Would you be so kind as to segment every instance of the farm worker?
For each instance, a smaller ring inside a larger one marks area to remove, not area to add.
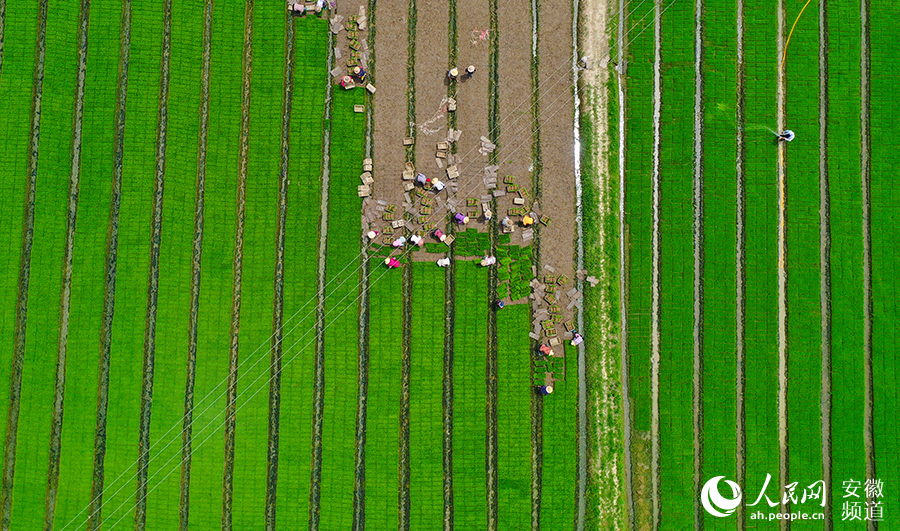
[[[300,3],[295,3],[291,5],[291,9],[294,13],[301,14],[301,15],[305,13],[305,5]]]
[[[539,352],[540,352],[545,355],[549,356],[553,354],[553,352],[549,345],[545,344],[542,344],[539,348]]]
[[[411,243],[413,244],[421,247],[424,243],[424,239],[420,236],[416,235],[412,235],[410,239]]]
[[[529,214],[524,216],[522,222],[523,226],[527,227],[533,225],[534,221],[534,218]]]
[[[455,218],[456,222],[460,224],[465,224],[469,222],[469,218],[461,213],[456,213]]]
[[[447,267],[450,263],[450,259],[447,257],[437,260],[437,265],[440,267]]]
[[[512,222],[509,217],[504,217],[501,223],[504,227],[510,227],[513,225]]]
[[[373,240],[378,236],[379,232],[374,230],[372,230],[367,233],[367,237],[371,240]]]
[[[484,267],[492,265],[496,263],[496,257],[489,256],[485,256],[481,261],[480,263],[482,267]]]
[[[545,385],[539,387],[539,392],[543,395],[547,395],[552,394],[553,390],[554,389],[552,385]]]
[[[473,65],[469,65],[466,69],[466,74],[467,78],[471,78],[474,74],[476,70],[475,66]]]
[[[430,181],[423,173],[418,173],[416,177],[416,181],[419,185],[423,186]]]
[[[573,331],[574,335],[572,341],[571,339],[571,344],[572,346],[576,346],[582,343],[583,343],[584,339],[579,333]]]
[[[366,79],[367,75],[367,71],[361,67],[357,66],[353,68],[353,72],[356,77],[363,83]]]
[[[445,187],[445,185],[439,179],[436,179],[432,180],[432,182],[433,187],[434,185],[434,189],[437,193],[438,192],[442,191]]]
[[[435,238],[442,242],[446,240],[446,235],[441,231],[436,229],[433,234]]]
[[[457,79],[459,73],[458,68],[454,67],[448,71],[448,78],[452,81]]]
[[[484,217],[486,221],[490,221],[492,218],[492,212],[489,208],[485,208],[484,211]]]
[[[402,247],[406,242],[407,240],[405,236],[402,236],[392,242],[392,246],[396,248]]]
[[[778,140],[781,141],[785,141],[790,142],[794,139],[795,135],[795,133],[791,130],[785,130],[780,134],[778,136]]]
[[[505,305],[503,301],[501,300],[497,300],[496,303],[496,307],[499,309],[503,309]]]
[[[326,4],[325,0],[317,0],[316,5],[316,13],[317,13],[321,12],[325,7],[326,9]]]
[[[343,88],[348,90],[354,87],[353,81],[351,77],[348,75],[344,75],[346,76],[343,76],[340,83]]]
[[[400,262],[394,257],[392,256],[387,258],[386,258],[384,262],[387,267],[390,268],[396,268],[400,266]]]

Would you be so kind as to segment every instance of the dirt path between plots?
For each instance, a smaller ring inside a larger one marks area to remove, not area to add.
[[[735,385],[736,407],[736,450],[735,454],[736,470],[736,480],[739,485],[746,485],[746,432],[745,409],[745,280],[746,234],[745,230],[746,208],[745,133],[745,103],[744,0],[737,0],[736,30],[736,129],[736,250],[735,257],[736,276],[735,319],[735,351],[736,373]],[[737,528],[742,531],[746,526],[746,508],[744,504],[739,504],[736,513]],[[699,487],[703,470],[699,470],[695,479],[695,490]],[[695,504],[695,517],[702,514]]]
[[[2,77],[2,72],[4,52],[5,26],[6,0],[0,0],[0,77]]]
[[[653,139],[651,172],[652,186],[652,253],[651,323],[651,448],[650,489],[652,517],[652,529],[656,530],[660,528],[661,507],[660,478],[660,382],[660,214],[660,125],[661,103],[661,20],[660,3],[656,3],[654,10],[654,51],[653,74]]]
[[[80,0],[77,67],[73,120],[72,148],[69,193],[67,210],[65,243],[63,261],[63,275],[61,286],[59,328],[55,385],[50,437],[44,526],[45,530],[52,530],[54,522],[59,480],[61,443],[65,397],[67,344],[70,310],[75,232],[79,189],[83,123],[87,49],[90,0]]]
[[[191,302],[189,318],[189,340],[188,345],[182,439],[182,454],[180,488],[179,531],[188,531],[189,523],[190,479],[192,450],[192,431],[198,331],[202,249],[204,227],[205,183],[208,137],[210,91],[211,43],[213,0],[204,0],[203,61],[201,77],[200,114],[198,145],[198,166],[196,182],[195,221],[192,254],[191,291]]]
[[[788,284],[786,222],[786,158],[785,142],[778,142],[777,183],[778,203],[778,368],[779,482],[780,496],[784,498],[785,488],[789,481],[789,434],[788,411],[788,313],[787,290]],[[779,0],[777,11],[777,53],[780,66],[777,77],[776,100],[777,108],[776,112],[777,130],[783,132],[785,123],[786,77],[783,60],[785,41],[785,11],[784,0]],[[781,520],[780,529],[786,531],[790,529],[790,520]],[[782,505],[780,512],[786,515],[790,510],[790,503]]]
[[[43,92],[44,67],[46,48],[47,0],[42,0],[39,5],[37,36],[32,94],[31,134],[27,165],[28,188],[26,193],[21,257],[16,308],[13,362],[10,379],[10,399],[4,454],[5,455],[0,493],[0,525],[4,531],[10,528],[13,487],[15,475],[17,438],[24,359],[25,355],[27,315],[32,246],[34,235],[35,201],[41,119],[41,104]]]
[[[627,398],[627,380],[618,381],[615,376],[620,374],[621,362],[617,323],[614,317],[618,311],[612,294],[619,285],[612,271],[618,266],[611,261],[616,244],[613,234],[601,229],[596,235],[599,263],[595,265],[601,288],[599,292],[600,307],[596,314],[595,325],[601,336],[592,340],[597,346],[588,360],[586,369],[592,385],[589,389],[589,405],[593,423],[596,428],[594,439],[598,446],[591,446],[588,462],[589,499],[598,506],[590,511],[596,511],[598,521],[608,524],[610,529],[624,529],[627,522],[630,482],[622,466],[628,466],[623,454],[628,443],[627,433],[623,436],[620,418]],[[592,69],[581,72],[581,110],[584,120],[593,127],[593,143],[583,147],[582,157],[591,161],[595,170],[594,174],[586,177],[593,180],[598,193],[598,211],[584,213],[585,217],[607,220],[614,216],[612,206],[617,199],[614,195],[616,185],[609,172],[610,143],[608,121],[610,117],[608,54],[610,49],[607,28],[611,6],[608,0],[581,0],[579,23],[579,48],[582,54],[594,59]]]
[[[819,78],[819,145],[820,233],[820,280],[821,342],[821,395],[820,399],[822,458],[823,481],[825,485],[833,485],[832,472],[832,449],[831,434],[832,412],[832,384],[831,377],[832,365],[831,342],[831,266],[830,262],[831,244],[830,203],[828,157],[828,115],[829,111],[828,88],[828,39],[827,0],[818,0],[819,18],[819,52],[818,56]],[[832,531],[833,526],[833,496],[825,496],[824,516],[824,530]]]

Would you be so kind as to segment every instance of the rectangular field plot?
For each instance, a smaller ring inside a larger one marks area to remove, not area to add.
[[[543,459],[541,513],[541,529],[566,529],[572,526],[575,516],[575,504],[571,502],[575,497],[576,488],[577,416],[577,349],[565,342],[566,380],[555,382],[554,393],[543,398]]]

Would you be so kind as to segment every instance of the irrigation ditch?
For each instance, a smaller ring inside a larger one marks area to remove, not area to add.
[[[243,253],[243,238],[246,204],[246,182],[248,177],[253,44],[253,0],[247,0],[245,5],[242,80],[242,87],[239,168],[237,186],[235,240],[233,263],[233,281],[230,335],[229,369],[226,400],[226,412],[224,436],[225,447],[223,482],[222,531],[232,531],[232,506],[233,502],[236,411],[239,347]]]
[[[282,113],[281,148],[275,257],[272,336],[268,406],[268,430],[265,507],[265,525],[267,531],[274,531],[277,520],[277,488],[278,478],[281,395],[281,374],[283,350],[284,298],[284,272],[288,185],[289,179],[290,147],[289,143],[294,83],[294,69],[295,53],[294,48],[295,22],[291,13],[285,13],[285,39],[284,44],[285,58],[282,93],[283,100]]]
[[[76,82],[73,115],[73,126],[70,177],[67,210],[65,244],[64,250],[60,300],[59,331],[57,349],[57,357],[53,407],[51,421],[44,527],[44,531],[52,531],[58,494],[61,442],[63,421],[66,378],[66,362],[73,268],[74,246],[80,178],[85,86],[90,0],[81,0],[79,11]]]
[[[156,333],[159,281],[159,261],[162,236],[162,221],[165,181],[169,86],[170,78],[172,0],[165,0],[164,5],[163,38],[161,57],[161,68],[156,149],[156,164],[153,202],[147,296],[147,311],[144,349],[139,431],[137,485],[137,502],[135,506],[135,528],[142,531],[146,525],[147,493],[147,479],[149,463],[150,434],[156,346]]]
[[[819,246],[820,285],[821,337],[821,395],[820,399],[822,459],[823,480],[825,485],[833,485],[831,429],[832,415],[832,381],[831,328],[832,324],[831,311],[831,241],[829,175],[828,158],[828,120],[829,110],[828,87],[828,39],[827,0],[818,0],[819,20],[818,24],[819,38],[818,69],[819,158],[820,226]],[[824,529],[829,531],[833,530],[833,495],[826,495],[824,509]]]
[[[191,267],[191,298],[189,318],[189,328],[182,438],[182,451],[179,511],[179,531],[189,531],[190,480],[192,451],[192,431],[198,331],[202,251],[204,228],[205,188],[209,120],[211,52],[211,43],[213,0],[204,0],[203,55],[199,117],[198,147],[194,228]]]
[[[531,154],[533,171],[532,176],[532,194],[535,202],[539,203],[541,199],[541,181],[543,165],[540,141],[541,136],[540,113],[539,42],[539,0],[530,0],[532,29],[532,44],[530,69],[532,90],[531,97],[531,125],[532,139]],[[531,444],[531,531],[540,531],[540,524],[543,471],[543,399],[536,393],[531,393],[530,406],[531,427],[530,432]],[[535,226],[532,247],[532,263],[540,264],[541,225]],[[538,359],[538,340],[530,339],[530,358],[532,362],[532,374],[534,364]],[[529,313],[529,320],[532,320],[533,308]],[[573,0],[573,5],[577,5],[577,0]]]
[[[26,341],[26,330],[32,247],[34,235],[36,181],[37,177],[43,89],[44,67],[46,48],[47,0],[41,0],[39,6],[32,93],[32,103],[30,141],[27,162],[27,176],[28,184],[26,192],[22,236],[22,248],[16,304],[13,360],[10,379],[9,405],[6,438],[4,448],[5,453],[2,479],[0,487],[0,527],[5,531],[10,528],[13,489],[16,461],[17,431],[20,409],[20,402]]]
[[[745,225],[746,219],[746,200],[745,85],[746,81],[744,43],[744,15],[745,11],[744,0],[737,0],[736,23],[736,69],[735,78],[736,164],[736,230],[735,269],[736,273],[735,318],[735,359],[736,367],[735,384],[736,448],[735,452],[736,480],[739,485],[746,485],[746,429],[745,406],[745,327],[746,237]],[[736,514],[737,528],[743,530],[746,526],[746,508],[741,503],[737,508]],[[702,512],[694,516],[702,519]],[[697,487],[703,476],[697,478]]]
[[[330,180],[331,136],[333,105],[333,85],[330,74],[326,72],[324,80],[326,88],[323,115],[322,160],[320,216],[318,239],[317,294],[315,336],[314,387],[314,402],[312,424],[309,519],[309,531],[318,531],[320,519],[321,476],[325,378],[324,365],[325,299],[327,265],[326,261],[327,249],[328,213]],[[335,58],[334,54],[335,36],[329,31],[328,38],[326,63],[328,72],[334,67]]]
[[[695,0],[694,9],[694,89],[692,176],[693,215],[692,230],[693,264],[693,345],[692,353],[693,457],[693,490],[695,494],[693,502],[694,531],[701,531],[704,527],[704,511],[699,500],[703,482],[704,420],[703,379],[704,363],[703,332],[704,320],[703,299],[704,291],[703,286],[705,253],[704,246],[704,144],[705,108],[703,96],[704,90],[704,0]]]
[[[100,339],[100,357],[98,371],[97,411],[95,432],[91,496],[86,525],[87,531],[95,531],[101,527],[102,519],[101,513],[104,485],[104,467],[106,448],[106,430],[109,394],[109,378],[115,296],[118,244],[118,230],[121,199],[128,77],[130,58],[131,30],[131,0],[123,0],[120,42],[113,151],[113,173],[109,222],[107,238],[105,264],[105,278]]]

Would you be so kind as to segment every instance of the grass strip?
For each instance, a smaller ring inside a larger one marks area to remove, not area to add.
[[[498,356],[498,462],[500,473],[498,491],[499,504],[498,529],[517,530],[527,529],[531,522],[531,424],[523,421],[531,415],[531,396],[535,394],[531,379],[531,361],[532,343],[528,333],[531,329],[529,305],[511,305],[497,312]]]
[[[193,448],[192,442],[194,411],[194,392],[196,384],[196,377],[202,258],[206,196],[205,192],[209,136],[210,87],[212,23],[213,5],[211,0],[205,0],[203,12],[202,69],[200,73],[200,83],[197,167],[196,172],[194,228],[191,263],[189,330],[187,349],[186,372],[182,426],[181,468],[179,506],[179,531],[189,530],[191,469]],[[186,62],[185,67],[195,62]],[[193,70],[194,76],[198,72]]]
[[[119,53],[119,40],[99,37],[119,34],[122,3],[116,0],[93,0],[91,4],[92,18],[88,34],[91,67],[85,72],[85,100],[84,123],[90,125],[84,129],[82,152],[82,174],[93,176],[80,181],[78,220],[75,233],[73,265],[72,294],[73,304],[70,315],[66,360],[67,367],[84,367],[78,371],[67,371],[65,386],[65,414],[62,420],[59,484],[66,486],[59,490],[54,515],[54,528],[61,528],[70,523],[77,523],[80,528],[87,520],[91,501],[92,471],[94,460],[94,423],[84,420],[95,418],[97,413],[98,383],[97,375],[99,338],[103,329],[105,306],[107,259],[98,259],[106,249],[113,196],[110,192],[114,182],[114,153],[108,146],[114,145]]]
[[[66,216],[65,243],[63,259],[63,274],[61,284],[56,372],[50,434],[49,459],[47,478],[44,529],[53,530],[59,483],[62,433],[66,382],[66,365],[71,304],[75,236],[80,180],[85,91],[88,27],[89,23],[90,0],[82,0],[80,4],[78,24],[76,77],[73,110],[72,146],[70,164],[70,175]]]
[[[660,154],[659,212],[660,250],[660,367],[659,372],[660,512],[660,527],[665,528],[692,529],[694,523],[693,504],[693,404],[692,400],[693,346],[693,277],[692,230],[693,215],[692,200],[692,182],[693,176],[692,143],[682,140],[691,138],[694,125],[693,107],[674,103],[691,101],[694,94],[693,49],[693,5],[686,3],[674,5],[661,16],[664,33],[661,52],[663,58]]]
[[[350,528],[352,523],[352,501],[354,480],[355,416],[357,399],[358,317],[356,312],[359,283],[359,233],[355,230],[328,231],[327,269],[329,281],[336,281],[330,286],[326,301],[327,325],[325,332],[325,391],[321,485],[321,528],[326,529]],[[357,174],[364,156],[364,117],[353,112],[353,106],[364,102],[364,92],[360,89],[352,91],[335,91],[332,123],[337,126],[332,129],[330,145],[335,147],[330,160],[330,173],[334,178],[328,188],[328,225],[336,227],[358,227],[361,204],[355,186],[347,176]]]
[[[454,498],[454,525],[460,529],[474,529],[483,528],[487,515],[485,452],[485,381],[482,377],[485,373],[484,346],[487,340],[484,325],[489,304],[486,295],[487,271],[471,262],[458,262],[456,269],[456,289],[453,298],[466,302],[467,311],[456,311],[454,323],[454,436],[453,445],[454,463],[453,470],[455,491],[466,494]]]
[[[702,378],[703,414],[703,440],[717,442],[703,446],[703,481],[714,475],[723,474],[735,469],[735,372],[735,291],[736,236],[730,221],[736,219],[735,142],[736,133],[734,97],[736,93],[735,68],[735,12],[709,9],[704,12],[703,24],[706,31],[704,66],[704,131],[703,156],[704,162],[703,253],[703,322],[702,326],[703,374]],[[715,530],[721,524],[704,512],[704,524]]]
[[[374,258],[370,263],[370,275],[375,275],[370,279],[369,308],[369,348],[370,354],[368,407],[367,412],[366,487],[365,492],[366,526],[375,529],[387,529],[397,526],[399,472],[399,430],[400,374],[403,347],[402,318],[404,301],[401,275],[393,274],[379,277],[384,271],[380,259]]]
[[[694,61],[694,82],[692,177],[692,199],[693,221],[692,225],[693,269],[693,296],[692,395],[693,417],[693,493],[701,492],[703,482],[704,433],[704,404],[703,395],[704,355],[703,324],[705,319],[703,302],[705,246],[704,227],[705,169],[704,144],[705,110],[704,95],[705,89],[704,68],[705,0],[695,0],[693,17],[694,37],[693,49]],[[696,531],[703,531],[704,511],[695,494],[693,504],[693,526]]]
[[[900,202],[900,185],[890,176],[900,161],[900,155],[886,142],[879,140],[872,143],[872,179],[871,198],[872,210],[873,318],[876,325],[873,337],[873,363],[875,418],[875,456],[877,460],[877,477],[885,486],[900,484],[900,458],[892,441],[900,440],[897,409],[890,405],[898,403],[898,390],[900,383],[898,372],[898,357],[894,346],[900,338],[898,331],[898,302],[899,298],[897,266],[900,261],[898,236],[890,227],[895,226],[898,214],[897,207]],[[888,96],[900,81],[900,76],[891,66],[891,58],[897,56],[900,45],[892,35],[897,13],[876,9],[871,12],[871,71],[879,73],[871,78],[871,131],[873,139],[884,139],[897,130],[900,107],[897,101]]]
[[[290,316],[286,323],[289,331],[304,339],[295,345],[291,339],[291,356],[298,356],[281,371],[281,418],[298,419],[279,430],[278,524],[279,529],[297,530],[309,525],[309,455],[314,386],[313,371],[315,352],[312,333],[315,328],[316,283],[308,281],[316,276],[319,244],[319,210],[315,207],[321,200],[321,173],[323,121],[323,104],[326,86],[325,78],[328,36],[327,21],[314,17],[303,17],[295,21],[295,85],[304,89],[294,91],[290,139],[291,145],[290,174],[285,251],[289,259],[285,261],[285,313]]]
[[[25,206],[22,227],[22,242],[16,303],[15,322],[14,351],[10,379],[10,386],[2,481],[0,485],[0,526],[4,531],[10,528],[14,484],[20,410],[20,401],[24,367],[30,274],[35,223],[35,200],[37,181],[44,71],[45,66],[47,11],[47,1],[43,0],[38,6],[38,24],[34,55],[34,63],[32,91],[31,124],[26,172],[28,183],[25,198]]]
[[[417,530],[442,530],[443,517],[442,442],[442,355],[444,344],[442,321],[444,316],[443,301],[434,294],[440,293],[444,282],[444,271],[429,262],[412,263],[413,273],[411,326],[410,439],[409,457],[411,473],[410,486],[410,528]]]

